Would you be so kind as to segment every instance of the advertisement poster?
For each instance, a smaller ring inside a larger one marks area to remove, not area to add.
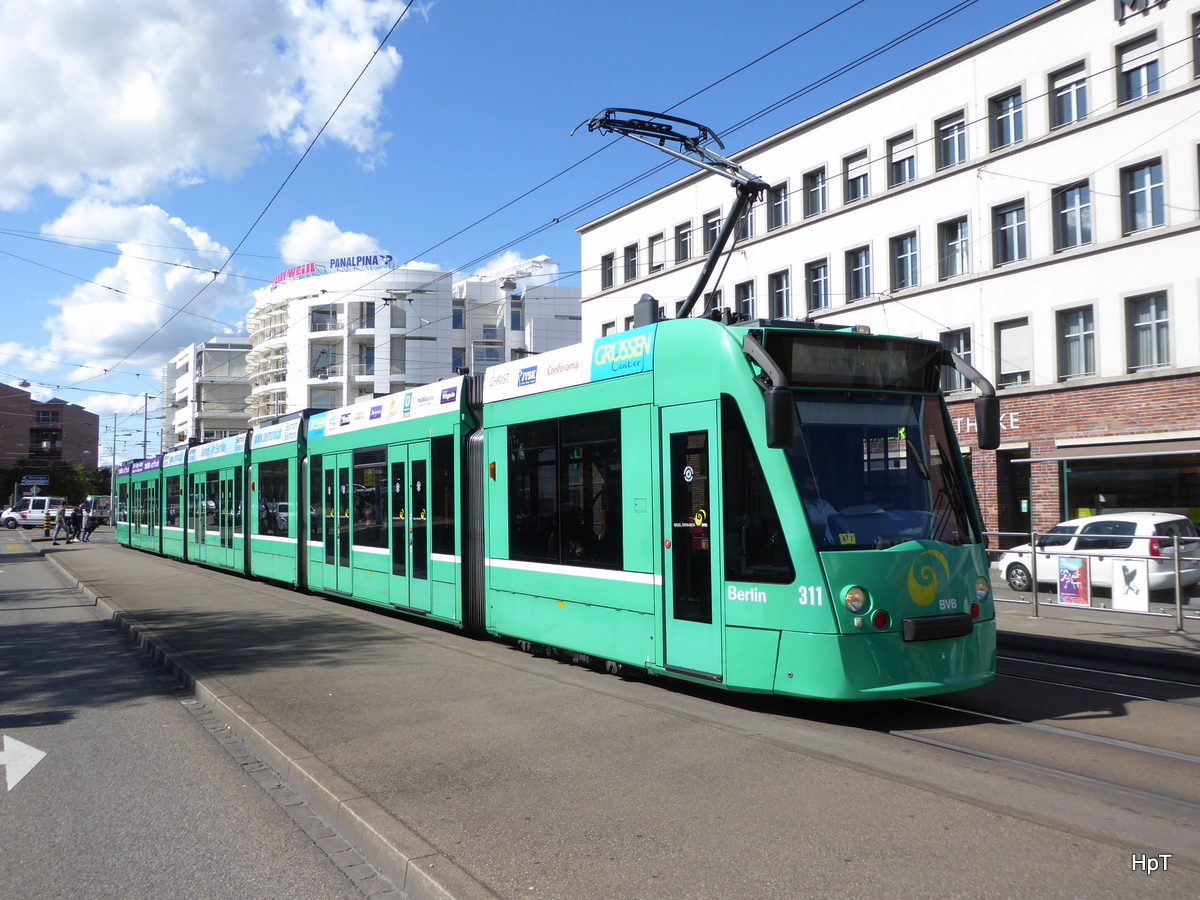
[[[1084,557],[1059,557],[1058,587],[1058,604],[1069,605],[1090,606],[1090,584],[1088,566],[1088,559]]]
[[[1149,612],[1148,564],[1146,559],[1127,559],[1113,558],[1112,608],[1120,610],[1143,612]]]

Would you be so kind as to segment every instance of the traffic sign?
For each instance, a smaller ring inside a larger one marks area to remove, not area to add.
[[[48,486],[50,483],[50,476],[46,475],[24,475],[21,480],[21,484],[26,485],[33,485]]]

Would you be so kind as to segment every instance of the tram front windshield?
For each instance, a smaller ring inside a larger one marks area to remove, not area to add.
[[[789,461],[818,548],[825,550],[883,549],[914,540],[933,540],[957,545],[980,542],[971,497],[938,396],[858,392],[801,390],[794,393],[798,423]]]

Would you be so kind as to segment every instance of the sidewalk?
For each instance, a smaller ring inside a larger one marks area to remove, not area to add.
[[[730,698],[715,728],[704,697],[651,682],[626,681],[407,619],[101,543],[54,547],[37,537],[34,548],[182,681],[413,900],[514,900],[519,897],[571,900],[605,896],[662,900],[727,896],[783,897],[829,895],[917,896],[935,871],[948,878],[971,877],[1000,897],[1014,853],[1037,884],[1075,878],[1086,896],[1106,894],[1096,849],[1063,832],[1022,826],[991,811],[1027,788],[1010,784],[980,806],[955,799],[1000,790],[981,775],[940,766],[918,780],[947,786],[943,794],[872,773],[906,765],[867,727],[852,734],[824,727],[829,705],[798,701],[781,714],[751,698]],[[1173,620],[1153,619],[1153,630],[1120,618],[1080,621],[1055,608],[1032,619],[1028,607],[1005,603],[999,613],[1003,646],[1036,647],[1063,641],[1098,654],[1150,653],[1182,666],[1195,660],[1200,628],[1173,636]],[[953,820],[973,838],[967,873],[961,848],[921,823]],[[872,822],[872,845],[907,848],[901,856],[848,849],[844,836],[858,833]],[[796,733],[804,734],[804,753],[794,747]]]
[[[1200,620],[1195,609],[1185,608],[1184,632],[1176,631],[1177,620],[1173,605],[1153,604],[1152,609],[1165,609],[1166,615],[1152,615],[1115,612],[1108,610],[1059,606],[1043,594],[1035,617],[1030,602],[997,601],[997,641],[1000,651],[1009,650],[1032,653],[1056,653],[1101,661],[1106,660],[1153,668],[1200,674]]]

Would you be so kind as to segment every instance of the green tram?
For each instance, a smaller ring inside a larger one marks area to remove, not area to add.
[[[191,447],[178,478],[178,506],[206,522],[203,541],[186,541],[184,559],[394,609],[586,660],[745,691],[836,699],[874,699],[925,695],[976,687],[993,679],[995,664],[995,617],[979,511],[940,389],[942,371],[952,365],[993,395],[977,405],[981,447],[993,446],[998,426],[992,386],[937,343],[794,322],[736,321],[725,315],[664,321],[364,403],[257,427],[238,455]],[[178,463],[153,460],[120,467],[118,540],[139,549],[170,553],[164,537]],[[249,535],[241,527],[242,496],[251,510]],[[213,543],[231,551],[233,564],[212,556]]]

